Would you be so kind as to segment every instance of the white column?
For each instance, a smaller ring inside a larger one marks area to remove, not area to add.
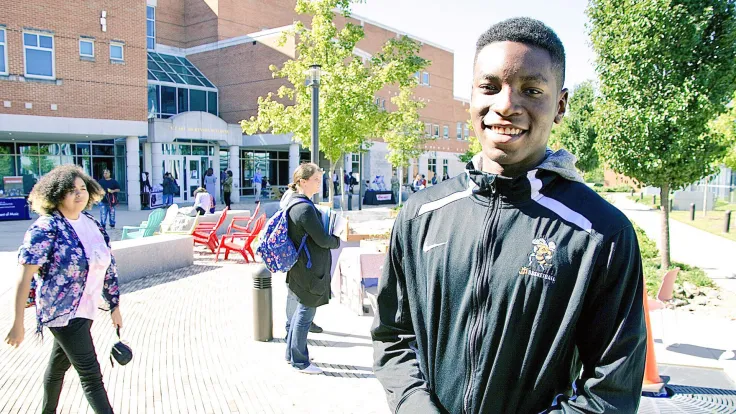
[[[127,176],[128,204],[128,209],[131,211],[137,211],[141,210],[140,188],[140,178],[139,141],[137,136],[130,136],[126,138],[126,154]]]
[[[159,184],[163,184],[163,156],[162,143],[150,143],[151,149],[151,182],[152,186]]]
[[[220,148],[219,144],[215,144],[213,166],[214,176],[217,177],[217,184],[215,187],[215,199],[218,204],[221,198],[220,185],[221,187],[220,158]]]
[[[289,183],[291,180],[292,175],[299,165],[300,158],[299,149],[300,145],[296,143],[292,143],[289,147]]]
[[[144,171],[149,172],[149,176],[150,180],[152,186],[156,186],[153,180],[153,168],[151,148],[151,144],[152,143],[148,142],[143,144],[144,160],[144,166],[143,164]]]
[[[229,168],[233,174],[233,182],[231,196],[231,203],[239,203],[240,191],[241,176],[240,167],[240,162],[239,158],[240,148],[237,144],[229,147]]]

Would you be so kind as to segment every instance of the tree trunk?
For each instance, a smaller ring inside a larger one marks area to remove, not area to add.
[[[661,212],[661,249],[660,247],[662,271],[667,271],[670,267],[670,250],[669,217],[669,183],[665,183],[660,186]]]

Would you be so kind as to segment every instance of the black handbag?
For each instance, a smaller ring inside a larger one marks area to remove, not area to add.
[[[119,365],[124,366],[132,360],[133,356],[132,349],[128,345],[120,340],[112,346],[110,358],[111,363],[114,367],[113,357],[117,361]],[[119,340],[120,339],[120,328],[118,327],[116,332]]]

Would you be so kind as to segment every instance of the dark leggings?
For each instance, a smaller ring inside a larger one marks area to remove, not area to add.
[[[58,403],[65,374],[69,367],[73,365],[78,374],[87,400],[95,413],[113,413],[103,382],[101,370],[97,358],[90,331],[93,320],[80,318],[70,319],[68,326],[57,328],[49,328],[54,337],[54,341],[50,360],[44,378],[44,397],[42,413],[55,413]]]
[[[231,192],[224,192],[224,201],[229,210],[231,206]]]

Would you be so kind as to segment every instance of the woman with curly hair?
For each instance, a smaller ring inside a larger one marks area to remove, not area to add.
[[[102,299],[110,306],[113,326],[122,328],[122,317],[120,313],[117,269],[110,249],[109,238],[104,229],[87,210],[105,195],[103,188],[75,165],[58,166],[40,179],[29,196],[32,208],[41,215],[30,227],[19,250],[19,260],[22,270],[16,292],[14,324],[6,338],[8,344],[17,348],[24,338],[24,307],[35,298],[37,326],[37,333],[41,333],[43,327],[47,326],[55,338],[50,359],[44,378],[43,413],[54,413],[57,407],[64,376],[70,366],[74,366],[79,375],[88,402],[96,413],[113,413],[105,388],[90,331]],[[36,295],[28,296],[34,282]]]

